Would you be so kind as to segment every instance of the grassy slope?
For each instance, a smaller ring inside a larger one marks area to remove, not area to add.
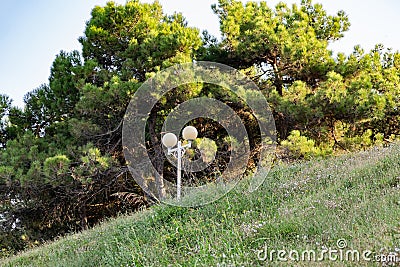
[[[266,247],[270,250],[274,249],[299,250],[314,249],[320,252],[325,246],[335,249],[337,240],[341,238],[347,240],[348,248],[362,250],[367,249],[382,253],[399,252],[400,242],[400,146],[392,146],[387,148],[373,150],[326,160],[315,161],[287,166],[275,167],[269,174],[263,185],[253,194],[244,193],[238,188],[229,193],[226,197],[212,204],[199,208],[183,208],[160,205],[130,216],[125,216],[106,222],[91,230],[64,238],[52,243],[0,262],[1,266],[260,266],[269,266],[271,262],[259,260],[256,252]],[[365,262],[326,261],[320,262],[290,262],[292,266],[345,266],[376,265]],[[289,266],[277,261],[275,255],[273,265]]]

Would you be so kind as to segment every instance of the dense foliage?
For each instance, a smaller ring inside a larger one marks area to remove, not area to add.
[[[256,82],[270,103],[276,122],[280,155],[290,158],[306,158],[361,149],[374,145],[383,145],[399,137],[400,104],[400,54],[378,45],[370,53],[357,46],[351,55],[335,54],[327,48],[330,43],[341,38],[350,25],[345,13],[341,10],[335,15],[328,15],[321,5],[305,0],[299,5],[288,6],[281,2],[275,7],[269,7],[266,2],[249,2],[245,4],[235,0],[221,0],[212,8],[219,19],[222,39],[218,40],[205,32],[201,36],[198,29],[189,27],[181,14],[165,15],[159,3],[145,4],[132,0],[123,5],[110,2],[104,7],[97,6],[93,9],[83,36],[79,38],[83,51],[61,52],[54,60],[49,81],[26,95],[24,109],[12,106],[12,102],[6,95],[0,95],[0,242],[4,254],[20,250],[67,232],[85,229],[105,218],[122,212],[136,210],[150,201],[131,177],[122,154],[122,124],[125,111],[131,97],[144,81],[158,71],[174,64],[199,60],[220,62],[242,70]],[[170,180],[173,173],[172,165],[160,170],[165,159],[160,142],[160,131],[164,117],[178,104],[197,96],[213,97],[225,102],[244,119],[250,135],[256,135],[254,121],[248,120],[246,106],[225,90],[214,86],[189,84],[175,89],[161,100],[152,111],[148,123],[148,149],[156,168]],[[198,145],[215,149],[225,146],[226,132],[215,122],[200,119],[193,121],[203,135],[215,141],[212,145],[200,140]],[[211,167],[211,171],[229,158],[229,153],[219,153],[219,162]],[[255,155],[257,150],[257,137],[250,143]],[[249,169],[255,163],[250,160]]]

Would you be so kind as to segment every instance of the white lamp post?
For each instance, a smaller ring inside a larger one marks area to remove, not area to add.
[[[162,141],[163,145],[168,148],[168,155],[169,155],[175,152],[175,156],[177,157],[178,164],[177,162],[177,200],[180,200],[181,196],[181,182],[182,156],[184,155],[186,148],[190,148],[193,140],[197,137],[198,133],[196,128],[192,126],[188,126],[183,129],[182,134],[183,138],[188,141],[188,144],[182,146],[176,135],[172,133],[168,133],[163,136]],[[177,143],[177,148],[172,148],[176,145]]]

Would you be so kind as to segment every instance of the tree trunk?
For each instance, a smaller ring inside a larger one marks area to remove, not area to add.
[[[152,161],[158,173],[155,178],[156,185],[158,193],[158,198],[161,199],[165,198],[166,194],[163,178],[163,170],[164,154],[162,150],[161,143],[161,142],[157,136],[156,129],[156,122],[157,110],[158,109],[154,108],[151,113],[149,119],[149,125],[150,141],[153,151],[154,149],[153,157]]]
[[[282,96],[283,94],[283,83],[282,78],[279,71],[276,61],[276,59],[273,65],[274,75],[274,84],[279,95]]]
[[[82,208],[81,211],[81,226],[82,230],[87,230],[88,228],[88,224],[86,208],[86,203],[84,203]]]

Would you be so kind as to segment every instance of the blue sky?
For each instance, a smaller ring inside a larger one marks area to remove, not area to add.
[[[47,82],[50,72],[51,65],[56,55],[62,50],[69,51],[76,50],[80,51],[81,47],[77,39],[84,34],[85,23],[90,17],[90,11],[96,5],[104,5],[108,0],[23,0],[19,1],[11,0],[4,0],[1,7],[0,26],[0,94],[6,94],[14,100],[14,105],[23,106],[23,96],[28,92]],[[400,50],[400,33],[398,29],[400,22],[400,1],[396,0],[313,0],[322,4],[330,15],[340,10],[344,10],[349,16],[352,26],[343,39],[329,46],[336,52],[340,51],[350,54],[354,45],[359,44],[366,50],[373,48],[376,43],[382,43],[387,47],[391,47],[395,50]],[[218,19],[212,12],[210,6],[218,0],[160,0],[165,12],[169,14],[178,11],[183,13],[190,25],[202,29],[208,29],[211,34],[218,35],[219,31]],[[275,6],[278,0],[267,0],[268,6]],[[300,3],[300,0],[285,0],[286,4]],[[117,3],[124,4],[126,0],[113,0]],[[143,2],[152,2],[152,0],[143,0]]]

